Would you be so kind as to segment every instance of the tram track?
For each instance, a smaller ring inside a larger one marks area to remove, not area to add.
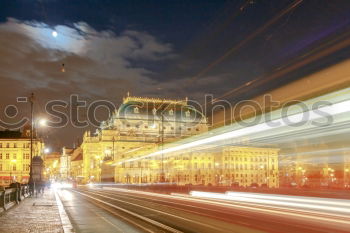
[[[169,195],[165,195],[143,192],[136,192],[125,190],[87,189],[83,191],[95,197],[114,204],[120,206],[137,211],[143,210],[143,213],[152,219],[160,222],[182,232],[246,232],[246,228],[253,232],[280,232],[281,228],[285,232],[301,232],[302,229],[308,232],[332,232],[329,230],[338,228],[337,232],[349,232],[343,230],[339,227],[321,222],[308,223],[308,221],[301,221],[292,217],[288,218],[283,214],[278,215],[264,214],[252,211],[245,211],[245,204],[241,203],[239,207],[237,203],[233,208],[224,206],[224,203],[210,204],[205,204],[198,202],[194,202],[189,198],[174,197]],[[245,228],[245,231],[232,231],[232,229],[236,229],[238,225]],[[231,229],[222,227],[222,223],[226,223],[232,227]],[[201,221],[200,217],[207,220]],[[294,214],[291,211],[291,216]],[[267,209],[267,213],[270,211]]]

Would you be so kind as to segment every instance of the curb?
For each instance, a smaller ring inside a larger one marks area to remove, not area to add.
[[[71,233],[75,232],[70,220],[65,210],[61,200],[56,190],[54,191],[55,195],[56,201],[59,211],[60,218],[61,220],[62,226],[64,233]]]

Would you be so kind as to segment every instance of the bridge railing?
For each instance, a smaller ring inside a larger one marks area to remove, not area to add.
[[[30,195],[29,186],[27,185],[13,184],[10,188],[4,189],[3,187],[2,191],[0,188],[0,212],[6,211],[7,210],[13,206],[20,203],[22,201],[27,197]]]

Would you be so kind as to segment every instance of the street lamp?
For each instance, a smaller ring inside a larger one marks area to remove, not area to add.
[[[44,127],[47,126],[47,120],[45,119],[39,119],[38,122],[39,125]]]
[[[30,115],[31,113],[30,119],[31,123],[30,138],[30,166],[29,183],[33,183],[33,149],[34,127],[34,93],[32,93],[29,99],[30,105]],[[38,121],[39,125],[44,126],[46,126],[47,122],[47,121],[43,119],[39,119]]]

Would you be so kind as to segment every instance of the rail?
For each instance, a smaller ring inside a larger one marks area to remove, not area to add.
[[[0,190],[0,213],[7,210],[13,206],[20,203],[22,201],[27,197],[30,195],[29,186],[27,185],[23,185],[15,184],[9,188]]]

